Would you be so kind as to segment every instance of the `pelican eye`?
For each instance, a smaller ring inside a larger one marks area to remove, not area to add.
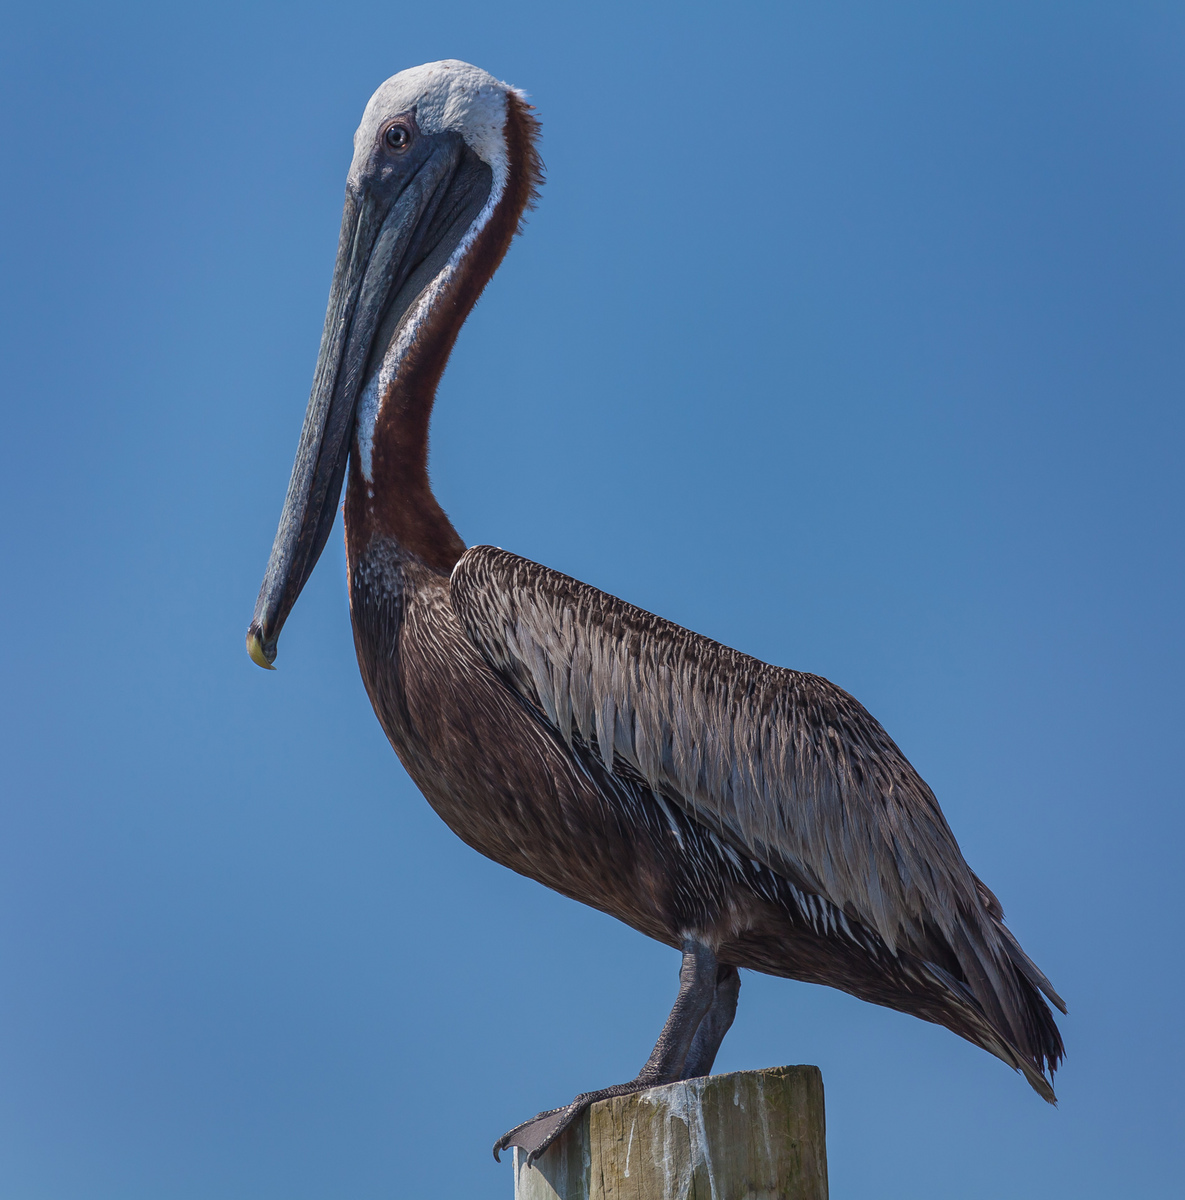
[[[401,152],[407,149],[412,139],[410,131],[406,126],[399,124],[394,124],[387,129],[384,136],[384,140],[390,149],[397,152]]]

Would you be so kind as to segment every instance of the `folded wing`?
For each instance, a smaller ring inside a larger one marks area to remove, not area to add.
[[[652,787],[747,855],[829,902],[877,933],[894,954],[903,949],[925,961],[957,962],[965,985],[992,1024],[1044,1067],[1048,1053],[1036,1053],[1030,992],[1037,987],[1065,1011],[1059,998],[1002,924],[998,903],[966,864],[933,794],[882,727],[853,697],[821,677],[765,664],[538,564],[492,547],[469,549],[453,571],[450,596],[463,628],[494,670],[547,718],[570,744],[576,736],[595,749],[610,770],[621,759]]]

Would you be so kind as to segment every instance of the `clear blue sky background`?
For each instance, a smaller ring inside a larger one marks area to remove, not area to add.
[[[372,716],[354,662],[337,534],[288,625],[276,675],[253,667],[242,645],[288,477],[318,344],[355,122],[375,85],[400,68],[445,56],[470,60],[531,92],[542,118],[549,179],[538,211],[465,330],[442,388],[432,450],[436,489],[464,538],[522,552],[767,660],[825,674],[867,704],[934,787],[971,863],[1001,896],[1014,930],[1070,1002],[1057,1112],[1000,1063],[945,1031],[824,989],[748,975],[720,1069],[817,1062],[826,1077],[832,1193],[837,1199],[1172,1196],[1181,1186],[1183,1163],[1181,481],[1185,292],[1185,9],[1172,2],[629,4],[4,5],[0,43],[0,340],[2,348],[0,671],[0,1200],[361,1200],[389,1196],[509,1197],[513,1183],[488,1146],[508,1126],[581,1090],[632,1076],[646,1055],[675,993],[677,955],[475,855],[442,826],[404,775]]]

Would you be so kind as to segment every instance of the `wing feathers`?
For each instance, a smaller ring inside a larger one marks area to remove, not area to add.
[[[674,800],[726,842],[875,931],[895,956],[902,947],[925,962],[953,956],[984,1015],[1042,1068],[1061,1046],[1025,1037],[1032,1023],[1024,988],[1038,988],[1059,1004],[1050,986],[1000,923],[999,903],[969,869],[932,793],[879,724],[848,694],[820,677],[767,665],[528,560],[488,547],[474,547],[460,559],[451,577],[452,602],[466,632],[494,669],[542,712],[570,743],[575,734],[596,748],[610,772],[619,758],[657,794]]]

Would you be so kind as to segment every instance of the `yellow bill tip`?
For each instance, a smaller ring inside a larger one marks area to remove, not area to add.
[[[258,630],[252,628],[247,635],[246,643],[248,652],[252,660],[261,667],[268,670],[276,669],[266,655]]]

